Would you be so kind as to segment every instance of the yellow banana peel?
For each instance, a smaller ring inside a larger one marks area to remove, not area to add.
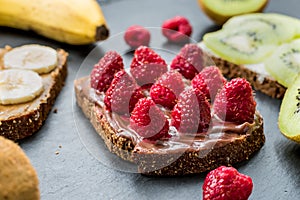
[[[96,0],[0,0],[0,26],[5,26],[25,30],[31,30],[39,34],[52,39],[70,44],[77,45],[89,44],[99,40],[103,40],[107,38],[109,34],[105,19],[100,6]]]

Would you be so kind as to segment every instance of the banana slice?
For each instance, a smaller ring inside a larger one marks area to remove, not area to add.
[[[36,45],[23,45],[25,46],[17,47],[8,52],[4,55],[4,64],[5,68],[9,68],[26,69],[32,70],[40,74],[44,73],[48,73],[55,68],[57,64],[58,58],[56,50],[46,46]]]
[[[11,104],[24,103],[32,100],[38,96],[40,95],[43,90],[43,85],[41,76],[37,73],[33,71],[29,70],[12,69],[8,69],[6,70],[1,70],[0,73],[0,104],[6,105]]]

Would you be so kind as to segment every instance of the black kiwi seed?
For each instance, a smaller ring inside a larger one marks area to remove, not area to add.
[[[298,102],[296,106],[297,106],[297,108],[294,113],[295,114],[299,113],[300,111],[300,88],[298,88],[298,96],[297,94],[296,99]]]
[[[300,66],[295,63],[292,62],[290,58],[289,60],[289,56],[293,55],[294,54],[300,54],[300,51],[297,49],[292,48],[289,52],[283,53],[280,57],[280,58],[287,67],[298,73],[299,69]]]

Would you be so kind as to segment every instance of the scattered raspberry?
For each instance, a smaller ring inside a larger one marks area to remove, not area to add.
[[[138,86],[133,78],[128,75],[123,69],[115,74],[114,78],[109,88],[106,93],[104,100],[105,105],[108,110],[119,114],[121,115],[125,115],[129,116],[129,115],[134,108],[135,104],[137,103],[139,99],[144,97],[142,91]]]
[[[158,140],[164,138],[168,138],[170,137],[168,133],[169,128],[169,124],[163,113],[156,105],[153,101],[153,100],[147,98],[143,98],[139,100],[131,114],[130,121],[130,127],[134,130],[142,137],[145,139],[150,140]]]
[[[237,78],[230,81],[231,82],[227,82],[217,95],[214,102],[214,113],[222,119],[225,119],[225,121],[236,122],[236,123],[253,122],[256,108],[256,104],[251,86],[248,81],[242,78]]]
[[[171,113],[172,120],[171,121],[171,125],[175,127],[181,133],[189,133],[187,134],[201,133],[207,131],[211,118],[211,112],[210,105],[205,96],[202,92],[197,89],[193,88],[189,88],[180,94],[178,101]]]
[[[144,46],[141,46],[135,50],[134,57],[130,66],[130,71],[132,75],[136,80],[138,84],[142,86],[148,84],[152,85],[156,80],[160,76],[167,71],[167,65],[165,61],[158,54],[148,47]]]
[[[192,32],[192,27],[189,22],[185,17],[179,16],[174,16],[176,17],[167,20],[163,22],[162,27],[162,32],[163,34],[169,41],[179,43],[184,42],[189,40],[189,36],[191,36]]]
[[[150,39],[150,32],[145,28],[141,26],[137,25],[132,25],[134,26],[130,26],[126,31],[124,35],[125,42],[131,47],[134,48],[136,48],[142,45],[147,46],[149,45]]]
[[[170,65],[172,69],[176,69],[177,70],[186,78],[192,80],[196,74],[197,74],[204,68],[203,59],[203,51],[196,45],[198,44],[186,44],[180,51],[172,61]]]
[[[248,176],[240,173],[233,167],[228,167],[222,166],[218,168],[209,172],[206,177],[202,188],[203,190],[203,200],[247,200],[252,193],[253,185],[252,179]]]
[[[153,101],[157,104],[159,104],[169,109],[172,109],[177,102],[177,98],[178,98],[180,93],[184,90],[184,83],[183,83],[181,74],[176,71],[168,71],[161,76],[151,88],[150,91],[150,95]]]
[[[106,91],[109,87],[114,77],[114,74],[122,69],[124,69],[123,59],[122,58],[117,52],[113,51],[109,51],[104,55],[94,67],[92,71],[90,76],[91,80],[91,87],[95,89],[99,92]]]
[[[206,67],[197,75],[192,79],[191,83],[193,87],[198,89],[204,93],[206,96],[208,100],[209,98],[212,102],[218,92],[224,85],[227,81],[226,80],[223,76],[219,69],[215,66],[209,66],[211,67]]]

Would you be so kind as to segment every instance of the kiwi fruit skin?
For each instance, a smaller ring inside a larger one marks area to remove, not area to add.
[[[294,141],[298,143],[300,143],[300,122],[299,124],[300,118],[300,75],[298,75],[295,80],[294,82],[287,90],[282,101],[279,114],[278,123],[279,128],[282,134],[289,139]]]
[[[236,64],[254,64],[262,62],[265,58],[269,56],[278,45],[279,42],[277,37],[272,30],[272,28],[262,24],[256,24],[254,23],[250,26],[233,29],[222,29],[216,32],[208,33],[204,35],[203,40],[206,46],[211,50],[217,55],[224,59]],[[245,46],[239,44],[246,40],[249,41],[248,45],[249,49],[245,48]],[[233,42],[236,38],[240,41]]]
[[[20,147],[20,146],[12,141],[0,136],[0,200],[40,200],[39,182],[37,174],[35,170],[31,164],[29,159]]]
[[[222,10],[214,10],[210,8],[209,4],[217,3],[217,0],[209,0],[211,1],[203,0],[198,0],[198,3],[200,7],[208,17],[212,20],[217,24],[220,25],[224,24],[227,20],[234,16],[243,14],[250,13],[262,12],[268,4],[269,0],[261,0],[261,3],[257,5],[257,6],[253,8],[249,8],[249,10],[237,10],[231,9],[233,10],[232,13],[222,13]]]
[[[296,39],[289,43],[284,44],[280,46],[275,50],[271,56],[264,61],[264,64],[266,69],[271,75],[274,78],[281,84],[286,87],[289,87],[294,81],[297,76],[300,72],[300,39]]]

